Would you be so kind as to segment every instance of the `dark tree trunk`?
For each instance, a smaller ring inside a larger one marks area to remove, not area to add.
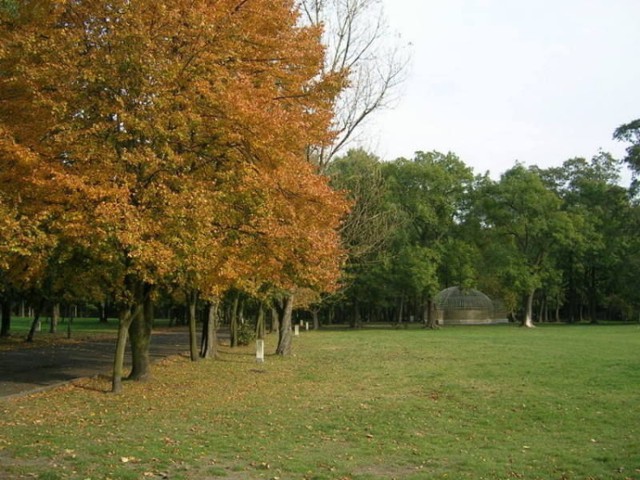
[[[26,342],[33,342],[36,330],[38,329],[40,322],[40,317],[41,311],[44,306],[44,300],[40,300],[36,306],[34,312],[34,314],[30,329],[26,338]]]
[[[112,384],[112,393],[121,393],[125,351],[129,330],[134,318],[140,316],[144,316],[144,305],[147,296],[150,296],[152,287],[141,282],[135,282],[131,279],[127,279],[127,284],[132,283],[129,289],[133,297],[132,303],[122,306],[119,313],[119,323],[114,362]]]
[[[353,315],[350,326],[353,328],[361,328],[362,324],[361,314],[360,309],[360,305],[359,303],[356,299],[354,303],[354,308]]]
[[[571,252],[569,258],[568,293],[567,318],[569,323],[574,323],[576,315],[577,291],[576,283],[575,278],[574,265],[573,252]]]
[[[597,312],[597,282],[596,267],[594,266],[591,270],[590,286],[589,307],[589,313],[590,321],[593,325],[598,323]]]
[[[49,326],[49,333],[56,333],[58,330],[58,323],[60,323],[60,303],[56,301],[51,307],[51,323]]]
[[[286,355],[290,355],[292,348],[292,315],[294,299],[294,295],[290,294],[284,298],[284,306],[279,331],[279,339],[276,354],[285,356]]]
[[[239,293],[236,292],[234,296],[232,309],[231,313],[230,324],[230,347],[238,347],[238,313],[239,297]]]
[[[538,322],[543,323],[545,322],[544,315],[545,298],[544,292],[543,294],[539,301],[538,310],[538,314],[537,318]]]
[[[10,337],[11,317],[11,301],[7,299],[3,299],[0,305],[1,307],[1,312],[2,318],[0,326],[0,337]]]
[[[198,292],[194,290],[187,293],[188,311],[189,339],[190,337],[190,359],[194,362],[200,359],[197,342],[197,332],[196,327],[197,315],[196,317],[197,310]]]
[[[106,301],[101,301],[99,305],[99,322],[102,323],[108,323],[108,315]]]
[[[211,358],[217,358],[217,346],[218,342],[217,338],[218,318],[218,312],[219,304],[217,300],[208,303],[207,308],[207,317],[203,327],[201,356],[206,359]]]
[[[427,299],[423,306],[424,311],[423,312],[423,319],[425,328],[432,329],[438,329],[439,327],[433,306],[433,303],[431,299]]]
[[[549,312],[549,302],[547,298],[545,298],[544,303],[543,315],[542,320],[543,321],[548,323],[550,321]]]
[[[200,357],[204,358],[205,352],[207,348],[208,336],[210,319],[208,314],[203,320],[203,325],[201,333],[200,342]]]
[[[278,312],[276,308],[272,305],[270,309],[271,315],[271,326],[270,333],[274,333],[278,335],[279,335],[280,323]]]
[[[260,302],[259,307],[257,320],[256,325],[256,339],[264,340],[265,336],[266,329],[265,320],[265,311],[263,302]]]
[[[74,316],[73,311],[71,306],[67,306],[67,338],[70,339],[72,335],[72,328],[73,320]]]
[[[318,330],[320,329],[319,312],[319,308],[313,308],[311,311],[312,315],[313,327],[314,330]]]
[[[131,308],[124,308],[119,315],[119,320],[118,335],[116,345],[116,349],[114,357],[114,363],[112,383],[112,392],[117,394],[122,392],[122,382],[124,362],[124,358],[129,328],[131,324],[134,313]]]
[[[404,310],[405,301],[404,296],[402,296],[399,301],[399,306],[398,306],[396,322],[396,326],[401,326],[403,322]]]
[[[239,300],[238,311],[238,325],[244,325],[245,323],[244,313],[245,303],[244,299],[243,298]]]
[[[129,329],[129,338],[131,346],[132,368],[130,375],[127,377],[131,380],[144,381],[149,380],[150,374],[150,357],[149,352],[153,320],[153,305],[150,286],[145,286],[144,298],[142,301],[142,308],[138,314],[133,317]]]

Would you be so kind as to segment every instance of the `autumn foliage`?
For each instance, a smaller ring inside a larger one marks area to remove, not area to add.
[[[72,245],[93,263],[97,279],[122,303],[121,319],[134,316],[146,286],[175,285],[215,297],[234,285],[253,290],[265,284],[288,291],[300,285],[321,290],[334,288],[342,256],[336,231],[347,204],[304,159],[308,146],[329,144],[333,102],[343,85],[344,74],[321,75],[324,54],[318,27],[301,27],[292,0],[136,0],[36,0],[27,2],[5,2],[0,13],[0,205],[12,227],[3,233],[0,266],[6,273],[21,252],[10,246],[21,236],[38,237],[28,230],[35,229],[47,238],[49,246]]]

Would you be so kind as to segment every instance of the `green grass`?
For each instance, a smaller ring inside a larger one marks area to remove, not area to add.
[[[96,317],[90,318],[78,317],[72,319],[71,327],[73,332],[84,333],[97,333],[107,331],[113,331],[117,330],[118,320],[113,318],[109,319],[107,323],[101,323]],[[11,322],[11,333],[18,335],[26,335],[30,328],[32,322],[32,318],[22,317],[12,317]],[[44,316],[41,320],[41,334],[49,333],[49,318]],[[68,319],[62,319],[58,324],[58,331],[66,333]]]
[[[305,332],[295,340],[293,357],[268,356],[265,364],[256,364],[250,349],[223,349],[221,361],[190,363],[186,358],[175,357],[154,365],[154,379],[146,384],[126,384],[124,396],[106,395],[107,379],[86,380],[49,392],[0,403],[0,478],[23,478],[78,479],[168,478],[174,479],[432,479],[639,479],[640,471],[640,326],[545,326],[531,331],[511,326],[446,328],[438,331],[373,329],[356,331]]]
[[[12,317],[11,322],[10,338],[0,338],[0,352],[4,350],[41,346],[53,343],[64,343],[69,340],[74,341],[96,338],[116,337],[118,327],[118,319],[110,318],[107,323],[101,323],[97,318],[85,317],[73,318],[71,325],[71,338],[68,340],[68,319],[63,319],[58,325],[56,333],[50,333],[50,322],[48,317],[42,317],[41,330],[36,332],[32,343],[25,345],[24,341],[31,327],[32,319],[24,317]],[[156,328],[166,327],[170,324],[167,318],[154,321]]]

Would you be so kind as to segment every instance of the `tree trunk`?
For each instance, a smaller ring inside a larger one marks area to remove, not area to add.
[[[5,298],[1,303],[1,312],[2,318],[0,328],[0,337],[10,337],[11,315],[11,301]]]
[[[128,377],[129,380],[145,381],[149,379],[150,373],[150,357],[149,352],[153,320],[153,304],[151,296],[151,286],[145,286],[145,294],[139,314],[133,317],[129,329],[129,339],[131,347],[132,365],[132,370]]]
[[[234,296],[232,309],[231,313],[230,324],[230,347],[238,347],[238,313],[239,297],[239,293],[236,292]]]
[[[108,323],[108,317],[106,301],[101,301],[99,307],[99,322],[102,323]]]
[[[244,311],[245,305],[245,301],[243,297],[239,302],[238,311],[238,325],[244,325],[245,323]]]
[[[429,298],[423,306],[424,310],[423,315],[424,320],[425,328],[432,329],[434,330],[439,328],[433,306],[433,302]]]
[[[353,316],[351,322],[351,328],[361,328],[362,324],[361,314],[360,309],[360,305],[359,303],[356,299],[354,302],[354,307]]]
[[[114,362],[112,384],[112,393],[121,393],[125,351],[129,331],[134,318],[144,315],[144,305],[152,290],[152,286],[129,279],[125,282],[134,284],[128,288],[133,298],[131,303],[122,306],[119,313],[119,320],[118,333],[114,358]]]
[[[588,314],[590,323],[594,324],[598,324],[597,315],[597,283],[596,268],[595,266],[590,269],[590,273],[589,288],[590,293],[588,301]]]
[[[36,330],[38,329],[40,322],[40,317],[41,311],[44,305],[44,300],[40,300],[36,306],[34,310],[33,320],[32,321],[31,326],[26,339],[26,342],[33,342]]]
[[[400,299],[398,309],[397,311],[396,326],[401,326],[403,321],[404,309],[404,304],[405,302],[404,297],[403,295]]]
[[[51,307],[51,325],[49,325],[49,333],[56,333],[58,330],[58,322],[60,322],[60,303],[56,301]]]
[[[197,321],[197,305],[199,293],[195,290],[193,290],[189,292],[188,291],[186,297],[187,299],[189,335],[190,354],[190,358],[192,362],[198,361],[200,358],[197,339],[197,329],[196,325]]]
[[[263,302],[260,302],[257,320],[256,325],[256,339],[264,340],[266,328],[265,323],[265,313],[264,306]]]
[[[314,330],[318,330],[320,329],[319,312],[319,308],[314,308],[311,310],[313,323],[313,328]]]
[[[270,333],[274,333],[278,335],[279,335],[280,324],[278,312],[275,306],[271,305],[270,312],[271,310],[271,326]]]
[[[201,353],[202,357],[206,359],[213,358],[217,358],[217,346],[218,342],[217,338],[218,318],[219,301],[215,300],[208,303],[207,316],[203,330],[203,339]]]
[[[294,297],[291,293],[285,296],[283,312],[279,330],[279,342],[276,350],[276,354],[284,356],[286,355],[290,355],[292,347],[292,316]]]
[[[537,318],[539,323],[545,323],[544,314],[545,297],[543,293],[543,295],[539,302],[540,302],[538,306],[538,316]]]
[[[122,392],[122,381],[125,351],[129,328],[131,324],[134,313],[130,308],[124,308],[119,315],[119,321],[118,334],[114,359],[114,363],[112,383],[112,393],[118,394]]]
[[[68,306],[67,309],[68,316],[67,321],[67,339],[70,339],[72,334],[72,327],[74,315],[71,306]]]
[[[535,293],[535,288],[527,295],[525,313],[522,325],[524,327],[530,328],[534,328],[533,320],[532,316],[533,306],[533,301]]]

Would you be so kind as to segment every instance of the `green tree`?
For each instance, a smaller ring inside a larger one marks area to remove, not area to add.
[[[614,131],[613,138],[619,141],[630,143],[632,144],[626,148],[627,154],[623,160],[627,163],[634,173],[636,175],[640,173],[640,119],[636,119],[626,124],[623,124]]]
[[[412,297],[414,305],[418,306],[419,316],[429,325],[434,326],[431,314],[431,299],[442,285],[443,260],[451,251],[452,246],[463,249],[460,242],[454,245],[449,241],[462,223],[468,207],[467,202],[474,180],[472,170],[452,153],[444,154],[437,152],[417,152],[413,160],[399,159],[386,165],[385,172],[392,199],[404,218],[404,227],[396,233],[393,247],[394,253],[391,268],[394,280],[393,285],[400,303],[399,310],[404,309],[405,297]],[[468,267],[459,265],[458,274]]]
[[[487,266],[500,281],[504,289],[510,291],[522,299],[523,326],[533,327],[533,302],[536,291],[542,287],[545,276],[549,275],[556,267],[551,260],[550,254],[557,245],[569,242],[572,237],[574,226],[570,215],[563,210],[561,197],[544,184],[538,172],[518,164],[503,174],[498,182],[487,182],[479,198],[482,222],[487,236],[486,251],[490,261]]]
[[[327,169],[333,187],[344,192],[351,203],[350,211],[344,220],[340,231],[342,244],[347,253],[347,257],[341,281],[341,289],[336,296],[324,298],[324,304],[330,304],[342,298],[349,298],[353,308],[352,325],[358,326],[361,320],[360,305],[377,301],[369,296],[372,282],[380,282],[382,278],[369,278],[372,271],[379,273],[379,267],[384,257],[383,253],[389,245],[394,233],[400,227],[396,210],[389,202],[387,184],[382,172],[383,166],[377,157],[361,149],[351,149],[345,155],[334,160]]]
[[[585,315],[592,321],[597,321],[598,317],[607,313],[607,305],[613,297],[619,306],[622,299],[618,293],[625,288],[617,281],[622,273],[628,270],[628,260],[634,256],[629,247],[633,242],[633,208],[628,191],[618,184],[620,177],[620,164],[607,153],[600,153],[588,161],[582,158],[576,158],[565,161],[562,166],[542,172],[563,200],[565,210],[576,219],[577,233],[573,242],[562,247],[558,253],[558,264],[562,267],[567,288],[566,298],[567,302],[566,315],[570,321],[580,321]]]

